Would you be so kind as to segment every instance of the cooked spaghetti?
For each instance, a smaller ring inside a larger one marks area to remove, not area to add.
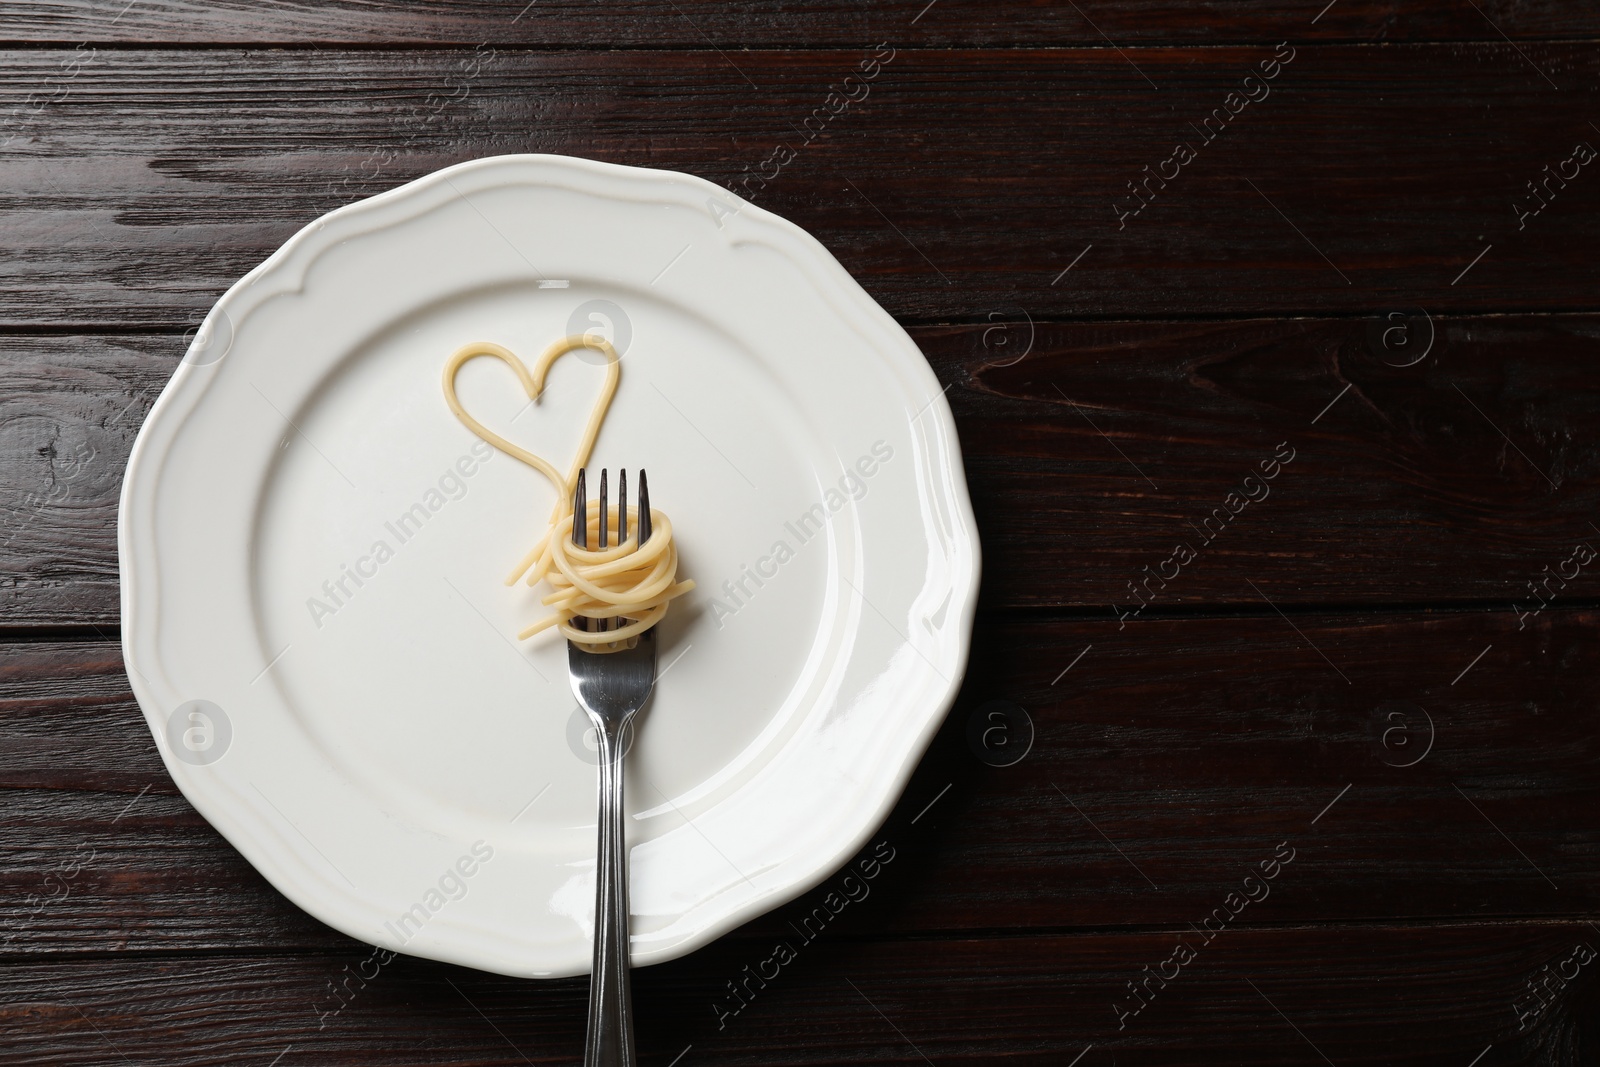
[[[505,581],[508,586],[525,577],[530,586],[546,578],[553,591],[541,600],[555,612],[521,631],[517,638],[525,639],[554,626],[568,639],[592,652],[615,651],[661,621],[671,601],[694,588],[694,582],[676,579],[677,553],[670,520],[661,510],[650,508],[650,535],[642,546],[637,542],[641,523],[636,521],[624,540],[612,547],[591,549],[573,544],[575,482],[589,459],[620,378],[619,355],[603,338],[584,335],[561,338],[546,349],[531,373],[517,356],[499,344],[476,341],[453,352],[443,369],[443,390],[450,409],[472,432],[497,449],[539,471],[555,486],[557,501],[544,534]],[[601,353],[606,359],[606,377],[567,476],[545,459],[513,443],[481,424],[464,409],[456,394],[455,379],[462,365],[474,358],[490,355],[502,361],[516,374],[531,402],[540,398],[549,367],[561,354],[585,348]],[[584,519],[588,535],[585,544],[599,544],[600,500],[588,502]],[[571,623],[576,618],[614,620],[607,631],[580,630]]]

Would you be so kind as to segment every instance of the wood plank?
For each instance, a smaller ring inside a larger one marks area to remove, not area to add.
[[[131,337],[117,339],[0,337],[0,376],[6,384],[0,394],[0,562],[0,617],[9,622],[113,624],[118,610],[116,539],[116,515],[122,477],[139,425],[181,358],[181,337]]]
[[[252,3],[247,0],[141,0],[130,5],[92,0],[8,0],[0,5],[0,41],[112,44],[386,45],[556,47],[705,47],[708,42],[725,49],[851,47],[888,38],[909,47],[1024,46],[1178,43],[1212,44],[1270,40],[1465,40],[1494,42],[1596,36],[1600,17],[1580,5],[1485,0],[1476,7],[1432,0],[1408,4],[1403,14],[1379,0],[1350,0],[1328,5],[1217,0],[1202,7],[1166,0],[1087,4],[1080,11],[1040,1],[1008,5],[1002,14],[978,0],[905,0],[871,7],[834,0],[797,4],[766,0],[732,6],[709,0],[680,0],[671,9],[639,1],[597,5],[568,0],[539,0],[535,3],[464,0],[418,5],[396,0]]]
[[[943,379],[967,386],[948,391],[960,428],[968,479],[987,546],[985,604],[1082,608],[1114,615],[1149,600],[1151,611],[1226,603],[1436,603],[1477,600],[1503,610],[1561,597],[1600,595],[1600,586],[1583,578],[1528,589],[1567,562],[1580,542],[1599,548],[1600,466],[1596,463],[1600,402],[1592,369],[1600,355],[1600,321],[1592,317],[1499,317],[1164,323],[1031,324],[1013,307],[985,331],[959,327],[915,332]]]
[[[685,960],[637,971],[634,984],[641,1062],[652,1064],[822,1065],[897,1064],[1154,1064],[1218,1062],[1253,1065],[1438,1063],[1466,1065],[1492,1048],[1492,1063],[1569,1067],[1590,1063],[1598,1001],[1593,971],[1568,962],[1600,940],[1587,924],[1520,924],[1504,926],[1235,929],[1207,944],[1186,930],[925,941],[820,939],[796,947],[788,965],[771,964],[739,1014],[728,1014],[729,985],[772,958],[773,946],[726,939]],[[158,1062],[176,1067],[258,1064],[443,1065],[577,1064],[581,1058],[587,984],[581,979],[533,984],[401,957],[383,964],[349,947],[330,957],[121,958],[15,964],[0,968],[0,1063],[36,1066]],[[1126,984],[1161,969],[1182,937],[1195,955],[1165,983],[1152,979],[1150,999],[1138,1014],[1118,1015],[1135,1001]],[[1528,995],[1528,982],[1564,967],[1577,979],[1553,978],[1548,1003],[1519,1033],[1515,1005]]]
[[[0,100],[9,101],[0,170],[0,219],[11,253],[0,267],[0,327],[183,328],[229,285],[322,211],[465,159],[502,152],[554,152],[687,171],[739,189],[815,233],[892,313],[915,322],[970,321],[1019,301],[1038,317],[1367,313],[1392,305],[1447,310],[1569,310],[1595,307],[1591,251],[1600,235],[1600,183],[1574,162],[1565,188],[1542,172],[1572,158],[1576,141],[1600,143],[1588,120],[1600,91],[1600,50],[1576,42],[1528,46],[1531,65],[1502,44],[1300,45],[1253,105],[1232,93],[1275,52],[1271,46],[1142,49],[1137,72],[1112,48],[897,51],[865,97],[836,116],[808,145],[798,129],[871,51],[740,52],[738,72],[716,51],[501,52],[483,62],[458,52],[17,50],[0,53]],[[1517,213],[1532,180],[1551,181],[1548,207],[1528,220]],[[758,174],[782,144],[797,154],[764,188]],[[1155,178],[1181,141],[1196,157]]]
[[[1593,517],[1600,514],[1600,396],[1590,370],[1600,358],[1600,315],[1440,317],[1432,321],[1433,350],[1415,366],[1395,367],[1418,349],[1383,348],[1384,318],[1156,323],[1032,323],[1014,306],[977,325],[912,329],[948,391],[961,435],[969,484],[986,544],[983,605],[1063,608],[1113,617],[1148,598],[1151,613],[1218,605],[1432,603],[1522,604],[1600,596],[1587,576],[1528,590],[1566,562],[1579,542],[1600,548]],[[138,424],[177,362],[184,341],[176,335],[3,336],[0,355],[0,619],[8,626],[116,624],[118,609],[115,517],[121,478]],[[1295,458],[1270,482],[1259,477],[1285,442]],[[1430,324],[1421,318],[1408,326],[1415,345],[1426,344]],[[1181,543],[1196,555],[1179,569],[1173,552]]]
[[[867,898],[842,915],[836,927],[854,936],[1198,924],[1276,856],[1293,855],[1247,918],[1259,924],[1585,918],[1600,907],[1600,789],[1592,770],[1598,727],[1588,711],[1600,648],[1600,613],[1552,608],[1519,627],[1508,613],[1443,613],[1134,620],[1119,632],[1114,621],[985,619],[959,704],[879,835],[896,854]],[[0,644],[0,852],[9,858],[0,878],[0,957],[108,950],[329,950],[340,942],[277,895],[177,796],[123,680],[116,647],[107,641]],[[1008,768],[986,765],[968,733],[992,699],[1012,700],[1028,710],[1037,736],[1025,759]],[[745,937],[772,936],[803,920],[833,887],[825,886],[746,928]]]

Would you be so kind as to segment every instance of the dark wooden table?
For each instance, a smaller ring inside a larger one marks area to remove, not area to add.
[[[133,436],[204,312],[225,288],[321,211],[475,156],[537,150],[688,171],[741,191],[813,232],[910,331],[950,391],[987,553],[974,663],[959,702],[878,839],[895,857],[877,881],[772,981],[731,992],[824,890],[635,981],[644,1064],[1436,1064],[1445,1067],[1600,1064],[1600,757],[1594,675],[1600,664],[1600,165],[1600,10],[1558,0],[898,2],[535,1],[0,0],[0,570],[0,1064],[459,1065],[578,1063],[587,981],[523,982],[403,957],[383,966],[279,897],[175,792],[128,690],[118,644],[116,495]],[[1037,735],[1026,758],[1008,767],[968,735],[997,699],[1025,707]],[[877,55],[870,82],[844,79]]]

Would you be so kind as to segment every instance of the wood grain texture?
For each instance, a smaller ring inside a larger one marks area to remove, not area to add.
[[[1584,918],[1600,910],[1600,725],[1583,713],[1600,650],[1600,614],[1551,608],[1521,628],[1508,613],[1257,616],[1110,622],[994,620],[979,628],[973,665],[955,710],[879,835],[899,856],[869,897],[837,924],[853,934],[928,935],[989,930],[1080,929],[1198,923],[1282,847],[1297,856],[1247,919],[1271,924]],[[116,647],[105,641],[0,645],[0,846],[9,860],[0,878],[0,956],[95,950],[326,950],[341,941],[281,899],[179,799],[126,688]],[[1026,759],[1003,769],[981,763],[968,730],[990,699],[1013,700],[1029,710],[1037,735]],[[745,928],[755,938],[780,933],[819,903],[827,887]]]
[[[1556,573],[1579,543],[1600,546],[1600,387],[1591,370],[1600,358],[1600,317],[1587,315],[1438,318],[1409,320],[1410,351],[1381,317],[1163,323],[1031,323],[1024,308],[1011,306],[982,324],[911,331],[949,390],[986,552],[983,606],[1067,609],[1112,617],[1148,599],[1151,613],[1207,607],[1408,603],[1522,605],[1600,598],[1600,586],[1585,571],[1564,584]],[[0,336],[0,621],[7,625],[116,625],[118,609],[115,519],[122,472],[138,426],[185,346],[179,335]],[[1295,456],[1271,481],[1260,476],[1285,441]],[[1393,367],[1431,339],[1429,355],[1413,366]],[[1181,544],[1197,556],[1179,569],[1172,557]]]
[[[1272,46],[1144,49],[1139,64],[1158,92],[1113,49],[902,51],[807,144],[804,125],[872,51],[740,53],[741,76],[716,52],[402,52],[21,50],[0,53],[0,98],[8,102],[0,169],[0,219],[11,253],[0,267],[0,327],[183,329],[231,283],[325,210],[465,159],[504,152],[555,152],[690,172],[738,189],[815,233],[892,313],[915,322],[973,321],[1012,303],[1041,318],[1325,312],[1365,314],[1394,305],[1449,310],[1567,310],[1595,307],[1590,251],[1600,236],[1600,182],[1580,166],[1539,215],[1519,221],[1517,204],[1535,202],[1526,185],[1571,159],[1576,142],[1600,142],[1585,118],[1600,90],[1600,51],[1583,44],[1542,45],[1537,69],[1500,45],[1300,45],[1253,105],[1237,94]],[[1163,189],[1158,173],[1181,141],[1197,154]],[[759,175],[782,145],[797,153],[769,183]],[[1242,107],[1219,133],[1202,123]]]
[[[1592,426],[1600,425],[1600,397],[1592,371],[1600,351],[1600,319],[1589,317],[1499,317],[1261,321],[1249,322],[1033,324],[1012,308],[985,329],[928,329],[915,336],[948,381],[963,440],[968,475],[991,562],[985,573],[985,604],[1127,610],[1148,599],[1153,611],[1217,604],[1486,602],[1499,608],[1600,592],[1581,577],[1529,590],[1569,558],[1580,541],[1599,547],[1600,471]]]
[[[1060,5],[1037,0],[1006,5],[1003,17],[981,0],[907,0],[873,5],[837,0],[799,4],[774,0],[728,5],[709,0],[683,0],[671,5],[631,2],[598,5],[577,0],[451,0],[420,5],[399,0],[253,3],[243,0],[203,3],[181,0],[8,0],[0,5],[0,42],[158,44],[386,45],[556,47],[782,48],[851,47],[888,38],[909,46],[970,47],[1178,43],[1203,44],[1292,39],[1529,41],[1545,38],[1589,38],[1600,32],[1600,16],[1580,5],[1519,0],[1485,0],[1475,6],[1428,0],[1400,8],[1374,0],[1268,5],[1229,0],[1199,6],[1166,0]]]
[[[1586,923],[1420,928],[1377,926],[1337,930],[1235,929],[1206,944],[1186,930],[917,941],[831,938],[794,945],[795,957],[733,1014],[729,984],[771,957],[774,945],[726,939],[690,958],[635,973],[641,1063],[734,1065],[1013,1064],[1155,1065],[1216,1062],[1282,1067],[1327,1061],[1341,1065],[1464,1064],[1493,1045],[1493,1063],[1570,1067],[1593,1063],[1598,1002],[1593,962],[1562,987],[1520,1033],[1513,1004],[1528,994],[1527,981],[1600,938]],[[582,979],[540,983],[511,980],[403,957],[381,966],[357,949],[323,957],[231,955],[179,960],[134,958],[24,963],[0,969],[0,1064],[72,1067],[151,1062],[178,1067],[254,1064],[451,1065],[578,1064],[587,988]],[[1194,959],[1132,1017],[1118,1015],[1136,1001],[1126,985],[1166,960],[1183,937],[1199,947]]]
[[[0,617],[12,622],[101,625],[114,620],[117,610],[116,515],[122,475],[140,423],[178,364],[173,352],[183,346],[182,338],[0,338],[0,515]]]
[[[199,320],[222,291],[320,213],[462,160],[503,152],[557,152],[699,174],[807,227],[911,331],[949,392],[987,553],[974,656],[957,705],[878,837],[896,858],[813,942],[798,933],[836,879],[696,953],[636,975],[642,1061],[652,1067],[902,1064],[1588,1065],[1600,1061],[1600,960],[1557,978],[1578,944],[1600,947],[1600,746],[1591,685],[1600,656],[1600,592],[1574,546],[1599,545],[1595,261],[1600,183],[1591,166],[1552,179],[1579,141],[1600,147],[1600,14],[1559,0],[1259,3],[760,0],[746,4],[332,0],[0,0],[0,695],[0,1065],[578,1064],[587,985],[515,981],[404,957],[385,963],[288,903],[178,795],[127,687],[117,637],[116,496],[134,434]],[[985,704],[998,698],[1027,708],[1036,736],[1017,765],[984,764]],[[1282,41],[1296,49],[1269,89],[1210,136],[1196,129]],[[880,41],[895,50],[862,99],[802,132]],[[776,978],[732,991],[783,939],[799,950]],[[1132,992],[1183,940],[1198,952],[1176,978]],[[1184,141],[1197,157],[1134,193]],[[1260,464],[1293,447],[1261,500]],[[796,153],[772,178],[758,176],[780,145]],[[1266,883],[1262,862],[1294,850]]]

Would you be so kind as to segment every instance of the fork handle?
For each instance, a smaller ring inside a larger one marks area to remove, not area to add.
[[[599,767],[598,836],[594,951],[584,1067],[636,1067],[631,997],[628,876],[623,807],[623,732],[625,724],[597,722]]]

